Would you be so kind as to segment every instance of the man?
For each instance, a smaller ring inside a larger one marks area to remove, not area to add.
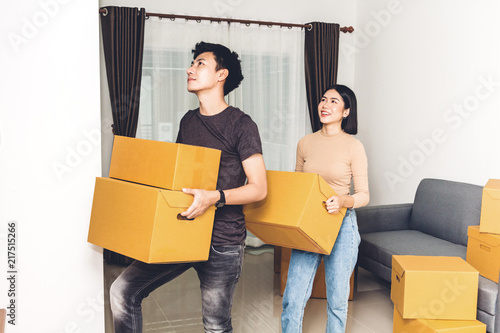
[[[193,51],[193,62],[187,71],[188,79],[188,91],[196,94],[199,100],[199,108],[187,112],[181,121],[176,142],[218,149],[222,151],[216,192],[199,189],[182,189],[186,193],[193,195],[193,203],[182,215],[191,219],[202,214],[212,205],[216,205],[216,209],[209,259],[205,262],[177,264],[148,264],[138,261],[133,262],[117,279],[111,287],[110,296],[114,323],[116,332],[142,332],[142,321],[141,302],[149,293],[178,276],[190,268],[194,268],[198,274],[201,289],[203,322],[206,332],[232,332],[231,313],[233,293],[241,272],[246,231],[242,205],[264,199],[267,194],[267,183],[260,138],[257,127],[250,117],[238,109],[228,105],[223,97],[239,86],[243,78],[240,62],[236,53],[221,45],[199,42]]]

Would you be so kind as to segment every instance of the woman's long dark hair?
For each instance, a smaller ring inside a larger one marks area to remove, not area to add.
[[[345,109],[350,109],[348,116],[342,120],[341,127],[346,133],[354,135],[357,134],[357,101],[355,93],[348,87],[344,85],[336,84],[329,87],[324,91],[323,95],[329,90],[333,90],[337,91],[342,98],[344,102]]]

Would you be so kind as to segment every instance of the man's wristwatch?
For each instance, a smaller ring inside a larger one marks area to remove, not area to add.
[[[226,202],[224,192],[221,190],[219,190],[220,194],[220,199],[215,203],[215,207],[220,208],[224,206]]]

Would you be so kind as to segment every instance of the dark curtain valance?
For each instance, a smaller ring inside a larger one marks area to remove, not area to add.
[[[321,95],[327,87],[337,82],[338,55],[339,51],[339,25],[331,23],[311,22],[312,28],[305,31],[305,70],[306,90],[310,119],[313,132],[315,132],[321,128],[317,107],[321,98]]]

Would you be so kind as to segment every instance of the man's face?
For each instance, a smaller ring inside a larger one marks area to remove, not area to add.
[[[224,69],[216,70],[217,65],[213,52],[204,52],[197,56],[193,61],[190,68],[187,69],[187,88],[189,92],[197,93],[201,91],[214,89],[217,85],[222,84],[223,86],[225,77],[223,71],[228,71]]]

